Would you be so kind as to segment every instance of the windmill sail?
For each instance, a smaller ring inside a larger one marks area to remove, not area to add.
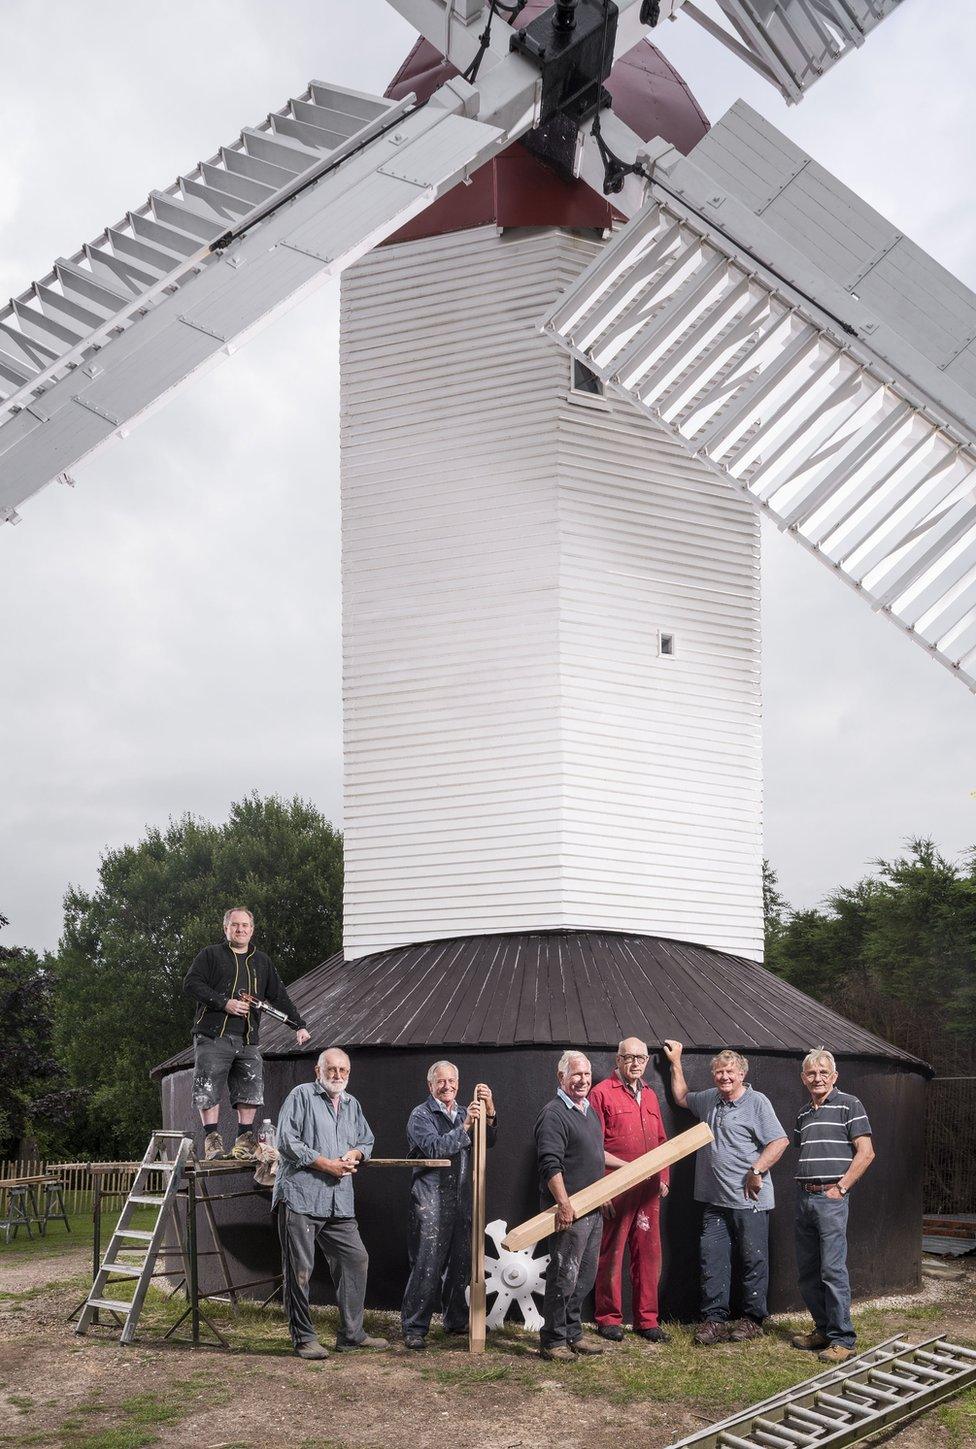
[[[676,14],[679,8],[781,92],[788,102],[797,103],[812,84],[848,54],[862,45],[869,33],[895,10],[902,0],[666,0],[661,13]]]
[[[649,202],[588,268],[544,321],[543,328],[737,488],[963,681],[976,691],[976,295],[741,101],[685,159],[659,142]]]
[[[313,81],[305,92],[162,191],[68,258],[59,258],[48,274],[0,311],[0,520],[17,521],[16,506],[125,429],[185,379],[229,351],[235,342],[374,246],[508,143],[504,131],[434,102],[415,108],[412,97],[398,103]]]

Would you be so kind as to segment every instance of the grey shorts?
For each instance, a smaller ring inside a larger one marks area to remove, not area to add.
[[[192,1089],[192,1101],[194,1106],[202,1110],[218,1106],[223,1092],[226,1086],[232,1106],[257,1106],[263,1102],[263,1064],[259,1047],[246,1045],[239,1036],[210,1037],[195,1035],[194,1040],[194,1075]]]

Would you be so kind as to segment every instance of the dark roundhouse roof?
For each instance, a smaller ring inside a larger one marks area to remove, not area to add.
[[[673,1036],[692,1049],[715,1050],[725,1046],[777,1055],[795,1055],[822,1044],[839,1056],[889,1061],[929,1072],[925,1064],[818,1003],[752,961],[701,946],[654,937],[596,931],[557,931],[465,937],[405,946],[348,962],[337,954],[292,983],[288,990],[308,1023],[312,1040],[298,1051],[292,1030],[268,1018],[261,1023],[264,1056],[309,1055],[337,1042],[349,1047],[524,1047],[576,1045],[607,1049],[635,1031],[654,1044]],[[156,1078],[192,1063],[189,1048],[154,1069]]]

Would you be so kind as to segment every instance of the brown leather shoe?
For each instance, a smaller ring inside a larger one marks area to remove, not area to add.
[[[844,1363],[856,1356],[856,1350],[837,1343],[831,1343],[828,1347],[818,1353],[818,1360],[832,1364]]]
[[[604,1354],[604,1346],[592,1337],[584,1336],[568,1344],[574,1355],[585,1356],[595,1356]]]
[[[696,1329],[693,1341],[697,1346],[710,1346],[729,1341],[730,1328],[727,1322],[707,1320]]]
[[[809,1351],[817,1351],[829,1347],[829,1341],[824,1333],[817,1328],[807,1333],[792,1335],[790,1339],[791,1346],[797,1349]]]
[[[730,1342],[741,1342],[763,1337],[763,1329],[760,1323],[748,1317],[743,1317],[732,1326],[729,1336]]]
[[[576,1355],[567,1344],[559,1344],[549,1347],[541,1347],[539,1356],[545,1361],[570,1362],[576,1362]]]

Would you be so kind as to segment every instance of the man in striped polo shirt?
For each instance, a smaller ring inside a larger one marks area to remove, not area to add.
[[[814,1322],[814,1331],[791,1337],[794,1348],[819,1351],[818,1358],[831,1363],[843,1362],[854,1355],[856,1338],[851,1318],[851,1294],[847,1263],[848,1193],[875,1159],[870,1124],[860,1099],[835,1089],[838,1076],[834,1056],[822,1047],[809,1052],[802,1062],[801,1077],[810,1095],[810,1103],[797,1114],[794,1138],[798,1151],[795,1242],[800,1291]]]

